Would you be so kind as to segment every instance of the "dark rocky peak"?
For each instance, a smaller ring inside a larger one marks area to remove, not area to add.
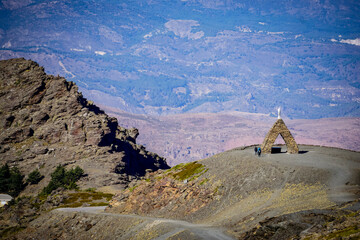
[[[46,75],[43,68],[33,61],[22,59],[11,59],[0,62],[0,155],[1,163],[7,162],[17,165],[26,172],[41,167],[45,175],[58,164],[73,165],[81,165],[85,171],[88,170],[88,177],[83,185],[95,185],[99,187],[124,183],[130,179],[145,175],[146,172],[168,167],[164,159],[153,153],[148,152],[143,146],[136,144],[136,138],[139,133],[137,129],[126,129],[118,125],[117,119],[108,116],[99,108],[84,98],[75,84],[61,77]],[[92,172],[97,178],[92,176]]]

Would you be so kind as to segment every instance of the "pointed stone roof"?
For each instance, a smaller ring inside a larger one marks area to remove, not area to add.
[[[262,153],[271,153],[271,150],[274,143],[279,134],[281,135],[285,142],[287,147],[287,152],[293,154],[299,153],[299,149],[297,144],[291,133],[287,127],[282,119],[280,117],[274,124],[266,136],[261,147],[262,149]]]

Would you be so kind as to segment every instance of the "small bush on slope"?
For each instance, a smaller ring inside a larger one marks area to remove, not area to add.
[[[51,179],[48,185],[42,191],[40,195],[46,195],[50,194],[53,190],[55,190],[60,187],[63,187],[67,189],[77,189],[78,187],[76,183],[76,181],[80,179],[84,173],[83,169],[82,169],[78,166],[74,169],[66,170],[63,166],[59,165],[51,175]]]
[[[39,170],[35,169],[37,170],[32,171],[28,176],[27,181],[30,184],[35,184],[39,183],[42,179],[44,177],[40,174]]]

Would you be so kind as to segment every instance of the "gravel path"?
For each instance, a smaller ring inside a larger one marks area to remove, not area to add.
[[[156,225],[160,224],[165,225],[170,225],[169,229],[171,230],[160,236],[153,239],[156,240],[165,240],[170,238],[185,231],[187,235],[192,237],[193,239],[216,240],[233,240],[233,238],[223,232],[222,229],[213,227],[208,225],[196,224],[184,221],[178,220],[160,218],[140,216],[136,215],[131,215],[108,213],[104,212],[105,207],[81,207],[77,208],[59,208],[54,211],[71,212],[77,212],[93,214],[101,215],[114,216],[122,218],[133,218],[137,219],[146,220],[144,222],[138,225],[136,229],[131,229],[131,232],[129,232],[129,235],[144,227],[149,224]]]

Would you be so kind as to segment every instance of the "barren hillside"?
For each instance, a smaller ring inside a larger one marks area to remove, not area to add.
[[[142,180],[135,181],[128,189],[120,192],[114,197],[109,208],[104,212],[99,209],[73,209],[53,211],[31,223],[19,236],[29,238],[40,235],[49,238],[65,239],[72,236],[84,239],[91,235],[98,239],[159,239],[291,239],[342,236],[359,237],[360,185],[360,153],[332,148],[299,145],[301,154],[276,154],[259,157],[255,156],[252,147],[234,149],[200,161],[176,166],[169,170],[149,174]]]

